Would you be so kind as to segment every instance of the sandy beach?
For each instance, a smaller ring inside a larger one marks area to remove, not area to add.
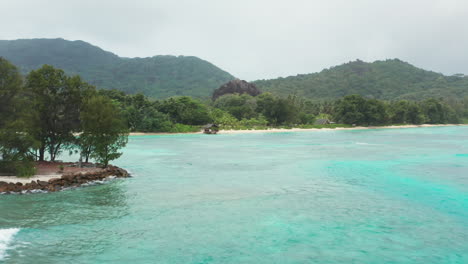
[[[50,179],[54,179],[59,178],[63,175],[59,174],[55,174],[53,175],[36,175],[32,177],[26,178],[22,177],[10,176],[0,176],[0,181],[6,182],[9,183],[15,183],[19,182],[23,184],[29,183],[33,181],[49,181]]]
[[[468,124],[443,124],[439,125],[429,124],[423,124],[419,125],[411,125],[389,126],[372,126],[366,127],[358,126],[354,127],[322,128],[293,128],[289,129],[281,128],[263,129],[259,130],[220,130],[217,134],[234,134],[257,133],[267,133],[290,132],[307,132],[311,131],[344,130],[352,130],[375,129],[390,129],[411,128],[434,127],[459,126],[464,126],[468,125]],[[152,133],[136,132],[130,133],[130,136],[138,136],[161,135],[166,135],[189,134],[202,134],[201,130],[200,132],[182,133]]]
[[[37,174],[31,177],[2,176],[0,176],[0,182],[15,183],[19,182],[24,184],[39,180],[40,181],[48,181],[51,179],[61,178],[64,173],[68,173],[83,172],[83,173],[88,172],[98,171],[99,169],[91,167],[82,167],[84,168],[73,167],[69,166],[74,163],[69,163],[49,162],[45,161],[43,162],[37,162],[35,168],[36,166],[36,172]],[[61,165],[65,166],[63,171],[59,171],[59,166]]]

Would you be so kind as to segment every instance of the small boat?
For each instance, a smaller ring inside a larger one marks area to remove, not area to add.
[[[215,124],[209,124],[205,126],[204,127],[204,133],[207,134],[217,134],[219,130],[219,126]]]

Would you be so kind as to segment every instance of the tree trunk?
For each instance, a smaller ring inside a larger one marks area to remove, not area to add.
[[[49,148],[50,161],[53,162],[55,161],[55,157],[54,153],[55,153],[54,149],[54,145],[52,143]]]
[[[105,156],[104,165],[105,169],[108,165],[109,161],[109,157],[108,152],[109,154],[108,147],[106,147]]]
[[[91,155],[91,148],[92,147],[88,146],[84,148],[86,149],[81,153],[84,154],[85,159],[85,163],[88,163],[90,155]]]
[[[61,143],[60,143],[56,145],[53,152],[53,161],[55,161],[55,159],[61,147]]]
[[[43,146],[42,145],[39,149],[39,161],[44,161],[45,147]]]

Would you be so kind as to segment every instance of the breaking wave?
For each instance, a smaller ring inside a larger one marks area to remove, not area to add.
[[[0,261],[4,259],[7,255],[6,252],[8,248],[9,244],[10,244],[14,237],[19,231],[21,229],[15,228],[10,228],[8,229],[0,229]]]

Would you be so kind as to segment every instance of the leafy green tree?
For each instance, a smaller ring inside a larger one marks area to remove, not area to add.
[[[257,112],[261,113],[268,121],[271,125],[292,124],[299,122],[299,117],[300,115],[295,96],[290,96],[287,98],[279,98],[275,96],[270,93],[263,93],[257,97]]]
[[[442,106],[444,115],[444,123],[456,124],[460,122],[460,119],[455,110],[449,105],[444,102],[442,102]]]
[[[256,117],[258,115],[255,111],[257,107],[256,100],[255,98],[247,94],[241,94],[243,95],[235,94],[227,94],[218,98],[214,103],[214,107],[221,109],[227,112],[239,120],[244,119],[248,119]]]
[[[34,173],[32,149],[36,146],[36,142],[26,133],[27,129],[25,122],[25,115],[29,105],[25,103],[24,92],[22,84],[22,79],[16,67],[3,58],[0,58],[0,170],[7,172],[14,173],[20,176],[30,176]]]
[[[269,93],[262,93],[261,95],[257,96],[257,107],[256,111],[264,115],[268,121],[272,124],[275,124],[277,119],[275,111],[276,99],[276,98],[273,94]]]
[[[425,119],[420,106],[416,102],[413,102],[409,103],[405,121],[406,123],[415,124],[421,124],[423,123]]]
[[[101,96],[94,96],[85,101],[83,109],[80,116],[81,119],[82,133],[79,138],[79,143],[82,155],[88,162],[88,158],[93,158],[106,167],[110,161],[119,158],[122,154],[119,150],[127,145],[128,137],[128,130],[119,110],[108,98]]]
[[[387,108],[386,104],[382,101],[374,99],[368,99],[365,104],[365,110],[364,114],[365,116],[365,122],[370,125],[380,125],[388,123],[389,119],[388,113],[387,112]]]
[[[173,125],[174,124],[170,121],[170,117],[166,114],[160,112],[153,108],[149,108],[146,112],[142,120],[141,121],[141,126],[139,127],[139,131],[146,132],[165,132],[170,131]]]
[[[342,100],[338,100],[335,109],[334,119],[346,124],[371,125],[380,125],[385,124],[389,122],[389,118],[388,109],[387,105],[382,101],[374,99],[366,99],[359,95],[348,95],[350,96],[345,96]]]
[[[208,107],[200,102],[190,97],[184,96],[179,97],[175,97],[167,99],[161,102],[158,107],[158,111],[168,114],[175,123],[179,123],[189,125],[203,125],[208,123],[212,121],[209,114]]]
[[[316,119],[316,117],[315,115],[302,112],[300,113],[299,114],[299,123],[302,124],[313,124]]]
[[[423,111],[424,114],[426,118],[426,122],[430,124],[441,124],[446,122],[446,119],[444,115],[444,111],[442,103],[440,101],[431,98],[426,100],[421,103]]]
[[[274,107],[270,113],[270,115],[271,113],[273,118],[272,119],[273,123],[277,125],[284,124],[293,124],[297,122],[297,108],[296,110],[294,103],[293,105],[289,99],[278,98],[275,102]]]
[[[37,114],[31,121],[35,129],[32,132],[34,137],[40,142],[39,153],[39,161],[45,160],[45,152],[48,152],[51,161],[53,161],[66,145],[70,144],[74,141],[73,132],[79,132],[80,127],[79,120],[80,111],[83,99],[90,96],[94,93],[94,87],[83,82],[80,77],[76,76],[72,77],[67,77],[63,71],[48,65],[45,65],[37,70],[31,71],[27,77],[27,82],[26,86],[27,92],[31,94],[31,103]]]
[[[334,119],[341,123],[348,124],[364,124],[366,121],[365,110],[366,104],[366,100],[362,96],[358,95],[349,95],[340,100],[338,100],[335,108]]]
[[[211,118],[215,124],[219,125],[223,128],[227,128],[231,129],[237,127],[239,124],[239,120],[237,119],[229,113],[220,109],[216,108],[212,108],[210,114]]]
[[[394,102],[390,104],[390,119],[391,123],[398,124],[400,124],[407,123],[408,119],[409,106],[409,102],[405,100],[399,100],[401,101]]]
[[[34,164],[34,156],[32,150],[37,147],[37,142],[28,133],[19,132],[18,128],[22,128],[22,125],[15,122],[15,124],[11,124],[6,128],[0,130],[0,171],[13,173],[19,176],[31,176],[35,173]]]
[[[20,73],[16,67],[6,60],[0,57],[0,127],[4,127],[6,123],[10,122],[15,113],[15,105],[17,102],[17,98],[20,93],[22,89],[22,79]]]

